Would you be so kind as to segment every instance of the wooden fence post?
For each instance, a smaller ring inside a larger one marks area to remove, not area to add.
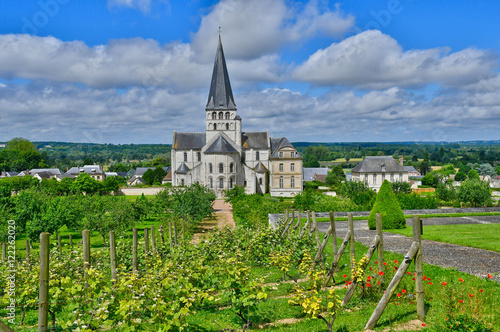
[[[309,211],[307,211],[307,218],[306,222],[302,228],[299,235],[299,237],[301,240],[306,230],[308,230],[310,225],[310,218]]]
[[[348,213],[348,227],[350,234],[351,232],[350,243],[350,263],[351,277],[354,266],[353,262],[355,261],[355,251],[354,240],[355,242],[354,235],[353,216],[353,214],[352,213]]]
[[[59,234],[57,237],[58,244],[58,248],[59,256],[63,255],[62,254],[61,236]]]
[[[169,240],[170,248],[171,250],[173,245],[172,234],[172,222],[169,222]]]
[[[335,225],[334,212],[332,211],[329,212],[330,221],[331,233],[332,237],[333,253],[334,257],[336,256],[338,251],[337,248],[337,238]]]
[[[389,301],[399,284],[399,283],[404,276],[408,268],[415,256],[419,248],[418,243],[414,241],[411,246],[404,259],[386,290],[369,320],[366,325],[364,329],[373,329],[381,316]]]
[[[161,224],[160,227],[160,233],[162,245],[164,248],[165,244],[164,231],[163,224]]]
[[[314,270],[317,264],[320,260],[322,256],[322,254],[330,236],[332,231],[332,228],[331,225],[325,234],[323,241],[320,245],[317,253],[314,259],[314,261],[311,269]]]
[[[313,211],[312,210],[313,227],[313,232],[314,230],[316,240],[318,247],[321,245],[319,236],[319,232],[317,224],[316,215],[317,214]]]
[[[149,252],[149,230],[150,229],[146,228],[144,230],[144,240],[145,256],[146,254],[146,257]]]
[[[418,250],[416,254],[415,261],[415,269],[416,277],[415,275],[416,287],[416,295],[417,311],[417,315],[419,319],[423,320],[425,315],[424,301],[423,282],[422,252],[421,241],[421,223],[420,216],[416,215],[412,217],[413,225],[413,241],[418,244]]]
[[[115,235],[114,231],[110,231],[109,234],[110,254],[110,258],[111,276],[112,283],[115,284],[117,279],[116,276],[116,250]]]
[[[156,254],[157,250],[156,249],[156,242],[155,231],[155,227],[153,226],[151,226],[151,238],[152,250],[153,254]]]
[[[178,244],[178,239],[177,230],[176,223],[177,222],[173,221],[174,237],[174,243],[176,247]]]
[[[87,271],[90,264],[90,236],[89,230],[83,230],[82,233],[83,248],[83,252],[84,272],[85,286],[88,287],[87,278]]]
[[[297,222],[294,227],[294,231],[297,231],[297,229],[301,228],[301,212],[299,209],[297,212],[298,216],[297,217]]]
[[[133,264],[132,262],[133,268],[133,272],[136,273],[137,271],[137,258],[138,242],[138,230],[137,228],[133,228]]]
[[[48,322],[49,280],[49,265],[50,233],[46,232],[40,233],[40,261],[39,284],[39,299],[38,322],[38,330],[39,332],[48,330]]]
[[[333,278],[333,275],[337,268],[341,257],[343,254],[350,240],[351,235],[352,236],[349,230],[346,234],[341,246],[340,246],[339,250],[332,263],[328,272],[327,277],[324,283],[324,287],[326,287],[327,286],[330,279]],[[335,284],[335,279],[334,282]]]
[[[376,232],[379,237],[379,242],[377,248],[378,270],[379,280],[382,284],[384,282],[385,278],[383,273],[379,273],[384,271],[384,267],[383,262],[384,262],[383,245],[383,240],[382,221],[382,217],[380,213],[376,213]]]
[[[2,244],[2,262],[4,262],[4,264],[7,260],[7,255],[6,244],[4,241]]]

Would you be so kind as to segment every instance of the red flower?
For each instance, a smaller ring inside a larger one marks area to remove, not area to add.
[[[459,303],[463,303],[463,300],[459,300]]]
[[[397,264],[400,263],[396,260],[393,261]]]
[[[431,281],[430,280],[432,279],[427,277],[427,280]]]
[[[430,285],[434,284],[432,282],[428,282],[429,286]]]
[[[378,281],[378,285],[379,284],[382,282]]]
[[[474,295],[473,294],[469,294],[470,297],[472,298]]]
[[[347,277],[345,273],[343,276],[343,278],[346,278]]]
[[[375,264],[378,264],[378,261],[375,261]]]
[[[397,270],[398,269],[395,265],[394,269]]]
[[[371,281],[371,277],[369,275],[367,278],[367,281]]]
[[[482,294],[483,290],[482,289],[479,290]]]
[[[370,283],[366,283],[367,288],[368,287],[371,287],[371,284]]]
[[[406,290],[404,289],[402,289],[402,293],[405,294],[406,294]]]
[[[463,282],[465,281],[461,278],[459,278],[460,283],[461,282]]]
[[[381,271],[377,273],[380,275],[383,275],[384,273],[385,272]]]
[[[399,293],[397,294],[398,298],[401,297],[401,294]]]
[[[423,276],[423,279],[424,281],[428,279],[427,278],[426,276]]]
[[[411,272],[407,271],[407,275],[411,275]]]
[[[372,270],[372,267],[369,267],[370,270]]]
[[[489,274],[486,276],[491,279],[493,277],[491,276],[493,275]]]
[[[442,282],[442,285],[445,286],[447,285],[447,282]]]
[[[424,328],[426,324],[424,323],[421,324]]]
[[[387,263],[385,262],[382,264],[387,265]]]
[[[412,278],[412,280],[415,280],[415,278]]]

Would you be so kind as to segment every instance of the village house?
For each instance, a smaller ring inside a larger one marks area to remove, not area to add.
[[[365,182],[368,186],[378,192],[385,179],[391,182],[409,182],[408,171],[391,156],[368,156],[356,166],[352,170],[352,180]]]

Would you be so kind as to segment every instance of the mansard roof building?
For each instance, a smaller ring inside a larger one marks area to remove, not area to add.
[[[236,185],[245,187],[245,193],[269,193],[273,196],[293,196],[302,191],[302,157],[288,140],[284,137],[275,138],[270,136],[268,131],[256,132],[242,132],[242,119],[238,114],[232,91],[220,37],[219,40],[205,114],[205,132],[194,133],[174,132],[171,155],[172,165],[172,186],[190,185],[196,182],[206,186],[215,192],[218,196],[222,196],[224,191],[232,188]]]

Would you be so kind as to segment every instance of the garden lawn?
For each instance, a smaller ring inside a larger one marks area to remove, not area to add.
[[[500,224],[470,224],[468,225],[435,225],[423,226],[423,232],[422,239],[435,241],[482,249],[500,252]],[[410,237],[412,236],[412,227],[408,227],[404,229],[386,230],[385,231],[404,235]]]

